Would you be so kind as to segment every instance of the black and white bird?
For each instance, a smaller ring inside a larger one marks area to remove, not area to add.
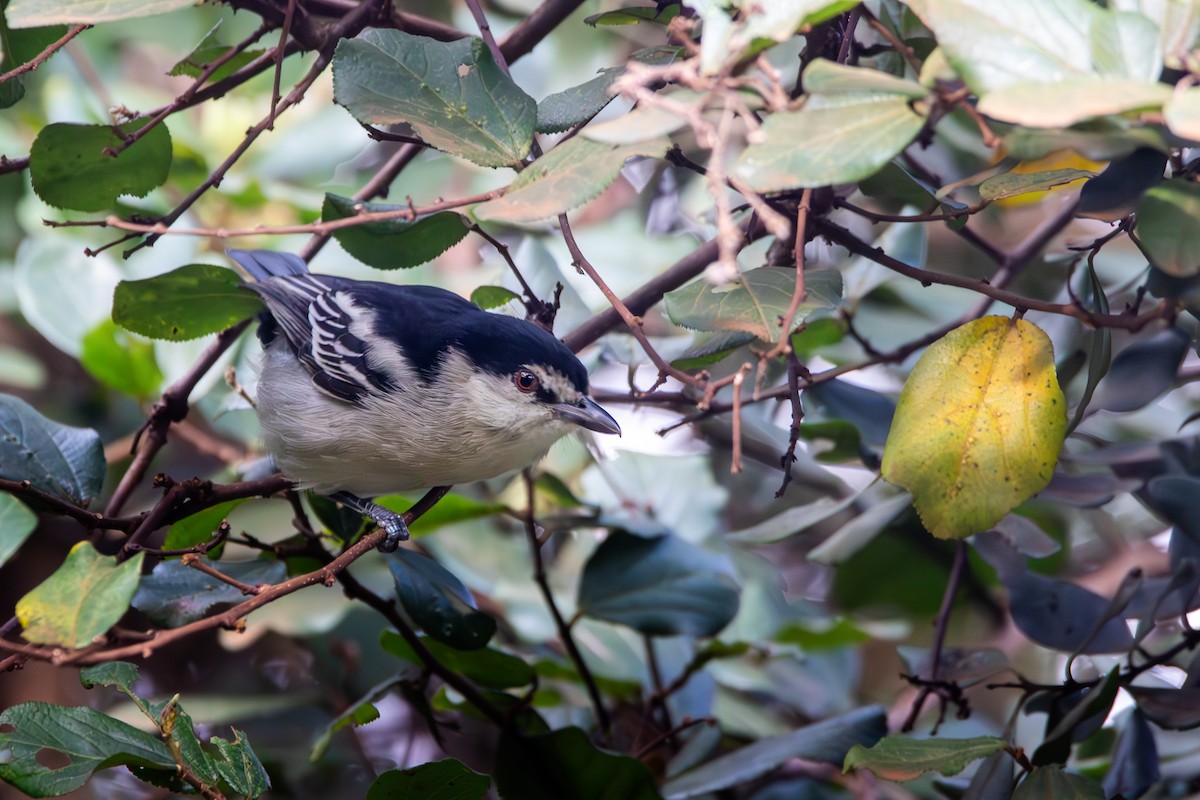
[[[326,495],[369,517],[388,534],[380,549],[392,550],[409,535],[401,517],[367,499],[383,494],[444,486],[491,478],[536,463],[558,439],[580,427],[602,433],[620,434],[618,423],[588,395],[588,375],[583,365],[561,341],[531,322],[486,311],[450,292],[429,286],[405,286],[312,274],[298,256],[267,251],[231,251],[227,253],[253,280],[244,284],[265,302],[259,333],[265,351],[257,389],[257,408],[265,443],[280,469],[301,487]]]

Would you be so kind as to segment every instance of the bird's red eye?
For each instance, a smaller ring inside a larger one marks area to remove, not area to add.
[[[514,375],[514,382],[519,390],[526,393],[530,393],[536,391],[540,384],[539,378],[531,371],[522,369],[517,371]]]

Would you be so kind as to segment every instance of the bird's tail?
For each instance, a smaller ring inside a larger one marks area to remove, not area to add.
[[[237,263],[248,276],[256,281],[264,281],[270,278],[305,275],[309,270],[305,261],[293,254],[262,250],[226,250],[227,256]]]

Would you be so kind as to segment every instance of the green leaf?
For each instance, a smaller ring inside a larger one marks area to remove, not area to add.
[[[162,546],[165,550],[179,550],[189,548],[211,540],[220,525],[232,510],[244,502],[246,498],[240,498],[215,505],[191,515],[171,525]],[[215,559],[218,552],[214,550],[210,553]]]
[[[1007,747],[1007,741],[994,737],[979,737],[964,739],[930,738],[921,739],[898,734],[886,736],[869,749],[857,744],[847,753],[843,767],[844,773],[854,769],[867,769],[882,779],[901,782],[913,780],[929,771],[948,776],[957,774],[971,763],[1002,751]]]
[[[686,126],[688,118],[686,112],[660,105],[647,105],[638,107],[627,113],[610,120],[585,127],[580,133],[583,138],[597,143],[609,145],[628,145],[658,140]],[[690,90],[674,91],[665,97],[677,106],[682,105],[696,113],[700,113],[704,95]]]
[[[132,697],[134,696],[132,686],[139,678],[139,668],[134,664],[126,662],[109,662],[80,668],[79,678],[82,686],[86,689],[90,689],[96,686],[107,686],[117,688],[124,693]]]
[[[163,381],[163,376],[157,365],[152,344],[129,335],[110,320],[104,320],[81,341],[80,361],[87,370],[100,381],[111,388],[130,395],[138,400],[145,401],[158,395]]]
[[[128,608],[138,584],[143,554],[139,554],[119,565],[115,557],[100,556],[89,542],[79,542],[71,549],[64,563],[48,578],[19,600],[16,607],[17,616],[23,627],[23,637],[32,643],[61,645],[72,648],[83,647],[105,632],[120,619]]]
[[[87,707],[63,707],[40,702],[31,702],[13,706],[0,713],[0,751],[5,757],[0,759],[0,778],[30,796],[39,797],[59,796],[83,786],[96,769],[120,764],[148,766],[174,770],[177,766],[165,744],[154,734],[141,731],[125,723]],[[47,751],[56,755],[55,761],[65,759],[70,763],[57,768],[44,767],[39,758],[45,759]]]
[[[1147,191],[1137,207],[1137,233],[1140,246],[1147,259],[1157,268],[1174,277],[1187,278],[1200,273],[1200,185],[1184,179],[1173,179]]]
[[[991,527],[1015,507],[1043,489],[1051,478],[1066,431],[1066,403],[1055,372],[1052,344],[1043,331],[1028,321],[991,316],[962,325],[928,348],[915,365],[901,393],[883,456],[882,473],[885,480],[908,489],[925,527],[938,538],[961,538]]]
[[[114,292],[112,317],[118,325],[147,337],[172,341],[184,341],[222,330],[262,310],[262,303],[255,294],[240,288],[243,280],[234,270],[206,264],[189,264],[155,277],[134,281],[121,281]]]
[[[49,45],[63,36],[67,31],[65,26],[51,26],[21,30],[19,34],[14,33],[6,22],[4,10],[7,2],[0,2],[0,73],[6,73],[17,67],[25,64],[37,56]],[[0,109],[12,106],[24,97],[25,89],[24,82],[26,75],[18,75],[0,85]]]
[[[373,701],[380,696],[371,691],[368,695],[371,699],[362,699],[340,714],[324,729],[314,744],[310,756],[310,761],[315,763],[323,757],[332,741],[333,734],[349,727],[358,727],[369,724],[379,719],[380,713]],[[389,678],[385,683],[385,691],[394,685],[394,679]]]
[[[519,657],[488,647],[468,651],[458,650],[427,637],[422,637],[422,641],[436,659],[455,672],[463,675],[478,685],[490,689],[501,690],[529,685],[535,678],[534,668]],[[385,630],[381,635],[381,643],[386,652],[417,665],[424,664],[416,653],[399,634]]]
[[[475,37],[445,43],[395,30],[369,29],[354,39],[340,41],[333,62],[335,97],[358,121],[374,125],[409,124],[417,135],[436,148],[488,167],[519,166],[529,152],[537,116],[536,103],[499,69],[482,40]]]
[[[176,63],[168,73],[172,76],[186,76],[198,78],[210,64],[227,54],[233,47],[219,43],[217,35],[223,20],[218,20],[192,52]],[[232,56],[219,67],[207,78],[207,82],[215,82],[227,77],[256,59],[266,51],[259,49],[246,49]]]
[[[773,0],[769,3],[747,2],[738,3],[747,15],[745,37],[751,41],[762,40],[781,42],[791,37],[802,25],[816,25],[848,11],[859,5],[859,0]]]
[[[1159,31],[1157,25],[1138,11],[1119,11],[1113,8],[1096,16],[1092,22],[1089,32],[1092,59],[1095,69],[1104,75],[1150,82],[1157,81],[1163,68],[1163,51],[1159,43]]]
[[[260,760],[251,748],[243,732],[233,728],[234,740],[231,742],[219,737],[212,737],[209,742],[216,748],[218,756],[211,759],[222,781],[236,793],[251,798],[257,798],[270,788],[270,779]]]
[[[778,112],[767,118],[761,130],[761,138],[742,152],[733,169],[734,176],[756,191],[767,192],[854,182],[872,175],[908,146],[924,124],[924,120],[910,108],[908,98],[902,96],[882,97],[865,96],[863,101],[816,108],[806,107],[794,112]],[[854,147],[846,147],[846,142],[854,142]]]
[[[165,125],[160,124],[114,158],[104,152],[106,148],[116,148],[123,142],[111,126],[53,123],[41,129],[31,148],[29,169],[34,190],[44,202],[57,208],[96,212],[110,209],[121,194],[142,197],[165,182],[171,165],[172,153],[171,137]],[[149,121],[142,119],[116,126],[122,136],[128,136],[147,125]]]
[[[491,782],[488,776],[473,771],[456,759],[444,759],[401,770],[390,770],[377,777],[368,790],[365,800],[482,800],[490,787]]]
[[[484,648],[498,627],[494,618],[477,610],[474,599],[458,578],[432,559],[403,548],[387,556],[387,562],[395,580],[398,599],[406,614],[431,637],[458,650],[475,650]]]
[[[601,70],[599,75],[583,84],[549,95],[539,102],[537,108],[537,131],[543,133],[559,133],[586,122],[606,107],[615,98],[609,90],[614,81],[625,72],[625,67],[616,67]],[[672,46],[657,46],[645,48],[634,53],[630,59],[655,66],[668,64],[680,56],[680,48]]]
[[[1010,0],[1002,5],[985,0],[912,0],[906,5],[933,31],[947,61],[978,96],[1026,82],[1056,83],[1069,76],[1092,73],[1093,67],[1090,28],[1103,11],[1087,0]]]
[[[38,523],[37,516],[12,495],[0,493],[0,568],[4,565],[20,548],[36,528]]]
[[[662,138],[620,146],[605,145],[582,137],[574,137],[559,145],[526,168],[501,197],[475,207],[473,213],[476,219],[511,222],[530,222],[552,217],[582,205],[597,196],[617,178],[626,160],[635,156],[661,157],[670,146],[669,141]]]
[[[471,292],[470,301],[484,309],[493,309],[504,305],[512,301],[520,301],[520,295],[504,287],[487,285],[478,287]]]
[[[1159,109],[1171,98],[1172,88],[1164,84],[1094,75],[1069,77],[1055,83],[1023,83],[997,90],[981,97],[977,107],[980,112],[994,119],[1037,128],[1064,128],[1088,119],[1148,109]]]
[[[610,534],[591,556],[583,569],[577,603],[580,613],[590,617],[628,626],[648,635],[714,636],[732,620],[739,607],[739,591],[728,559],[688,543],[672,534],[647,539],[619,530]]]
[[[496,503],[483,503],[452,492],[446,496],[409,526],[410,533],[415,537],[425,535],[445,526],[458,522],[482,518],[508,512],[508,506]],[[405,513],[413,504],[416,498],[409,498],[399,495],[388,495],[375,499],[378,504],[397,513]]]
[[[796,758],[840,765],[850,748],[874,743],[887,733],[887,725],[883,708],[870,706],[800,728],[782,735],[763,738],[754,743],[720,756],[668,781],[662,788],[665,800],[680,800],[722,790],[758,778],[790,759]]]
[[[157,624],[167,627],[176,627],[203,617],[211,607],[219,603],[235,604],[248,599],[238,588],[185,565],[179,559],[157,563],[151,574],[144,577],[136,594],[132,599],[132,605]],[[286,566],[282,561],[258,560],[242,562],[210,562],[205,559],[205,563],[232,578],[250,585],[276,584],[286,579]]]
[[[493,774],[500,797],[526,800],[661,800],[651,773],[643,763],[628,756],[620,756],[602,751],[593,746],[584,731],[574,726],[546,733],[518,738],[512,734],[505,734],[500,741]],[[536,764],[538,769],[530,769],[528,764]]]
[[[670,363],[675,367],[682,370],[700,369],[715,364],[742,347],[759,339],[753,333],[742,331],[723,331],[705,335],[699,335],[687,349]]]
[[[537,104],[537,131],[543,133],[559,133],[586,122],[606,107],[615,97],[608,91],[615,80],[624,72],[624,68],[608,68],[600,71],[598,76],[580,85],[547,96]]]
[[[29,481],[32,487],[77,504],[97,496],[102,488],[106,465],[100,436],[93,430],[62,425],[44,417],[21,399],[0,393],[0,476],[10,480]]]
[[[10,25],[16,29],[41,25],[79,23],[97,23],[152,16],[195,5],[195,0],[10,0],[6,13]]]
[[[1057,169],[1048,171],[1028,173],[1019,173],[1011,172],[989,178],[979,185],[979,191],[982,198],[989,202],[1019,195],[1046,190],[1053,187],[1092,177],[1095,173],[1077,169]]]
[[[1101,785],[1090,778],[1079,774],[1067,772],[1060,766],[1036,767],[1018,786],[1012,795],[1012,800],[1104,800],[1106,795]]]
[[[765,341],[776,340],[780,333],[780,325],[791,303],[796,277],[794,270],[777,267],[762,267],[742,273],[734,282],[723,286],[715,286],[702,279],[665,295],[665,305],[668,315],[673,322],[687,328],[710,331],[743,331]],[[842,295],[842,277],[836,270],[820,270],[805,273],[806,298],[800,305],[793,321],[798,326],[808,314],[818,309],[836,307]]]
[[[412,221],[396,220],[369,223],[335,230],[332,235],[352,256],[374,268],[388,270],[414,267],[432,260],[463,239],[468,234],[468,228],[462,216],[452,212],[441,212]],[[322,209],[322,221],[330,221],[353,217],[360,213],[385,212],[409,208],[408,206],[366,203],[349,198],[327,193]]]
[[[585,24],[592,26],[619,26],[639,24],[643,22],[650,22],[665,26],[680,13],[681,3],[670,3],[660,10],[655,7],[628,7],[589,16],[584,19]]]

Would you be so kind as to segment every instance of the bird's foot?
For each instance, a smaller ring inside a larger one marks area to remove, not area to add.
[[[379,549],[384,552],[394,552],[401,542],[408,540],[410,533],[402,515],[385,508],[375,503],[358,497],[348,492],[338,492],[329,496],[334,500],[367,517],[387,535],[379,545]]]

